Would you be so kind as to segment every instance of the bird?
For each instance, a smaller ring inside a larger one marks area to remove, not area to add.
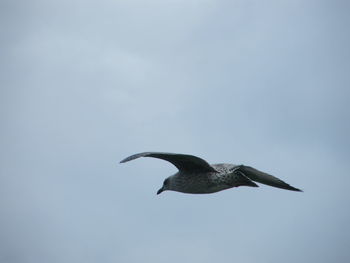
[[[119,162],[123,163],[143,157],[151,157],[161,159],[172,163],[179,171],[165,179],[161,188],[157,191],[157,195],[165,191],[173,191],[190,194],[208,194],[217,192],[235,187],[243,186],[256,187],[260,187],[254,182],[256,182],[287,190],[302,192],[303,191],[290,185],[278,178],[249,166],[243,165],[237,165],[224,163],[214,164],[211,165],[201,158],[193,155],[185,154],[161,152],[144,152],[132,155]]]

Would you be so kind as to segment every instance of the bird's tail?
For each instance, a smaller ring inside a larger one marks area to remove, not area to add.
[[[255,187],[259,187],[259,186],[243,174],[241,171],[237,170],[238,171],[234,171],[240,175],[239,178],[239,179],[236,186],[238,187],[239,186],[246,186]]]

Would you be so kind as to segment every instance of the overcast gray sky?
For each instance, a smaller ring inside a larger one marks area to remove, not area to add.
[[[46,1],[5,0],[0,3],[1,144],[0,207],[0,263],[20,263],[171,262],[261,262],[350,262],[349,202],[350,166],[350,90],[350,21],[348,1],[312,1],[298,0],[282,1],[156,0]],[[264,186],[257,188],[241,187],[209,195],[192,195],[169,192],[155,195],[165,178],[177,171],[173,166],[160,160],[143,158],[123,165],[117,163],[126,156],[143,151],[163,151],[196,154],[211,163],[224,162],[250,165],[275,175],[306,192],[297,193]]]

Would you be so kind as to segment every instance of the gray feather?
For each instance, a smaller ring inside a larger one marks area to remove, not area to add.
[[[157,152],[142,152],[144,153],[140,153],[132,155],[122,160],[121,163],[123,163],[142,157],[150,157],[162,159],[167,161],[171,163],[179,169],[179,171],[196,172],[215,172],[217,171],[204,160],[198,157],[192,155],[182,154],[171,153]]]
[[[258,170],[252,167],[248,166],[241,165],[240,167],[239,165],[239,169],[245,176],[254,181],[275,187],[293,191],[303,191],[299,189],[291,186],[278,178],[271,175]]]

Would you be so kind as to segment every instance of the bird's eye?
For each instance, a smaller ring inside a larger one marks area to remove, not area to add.
[[[162,184],[167,185],[169,183],[169,179],[164,180],[164,183]]]

